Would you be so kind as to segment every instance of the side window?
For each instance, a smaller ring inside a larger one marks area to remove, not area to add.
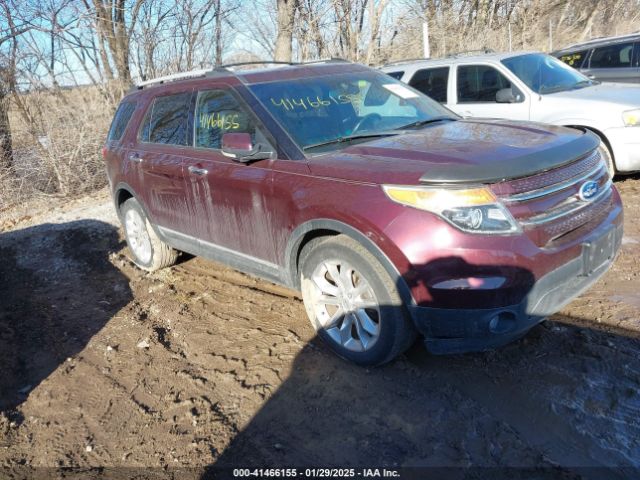
[[[256,131],[255,125],[251,117],[230,92],[222,90],[199,91],[195,117],[195,146],[205,148],[220,149],[223,133],[250,133],[254,142],[256,141],[255,135]]]
[[[156,98],[146,115],[140,137],[142,141],[153,143],[187,146],[188,116],[191,98],[191,91],[178,94],[164,96]]]
[[[450,67],[440,67],[442,68],[423,69],[416,72],[411,79],[409,83],[410,85],[433,99],[441,103],[447,103],[447,92]]]
[[[503,89],[512,88],[511,82],[500,72],[493,67],[486,65],[474,65],[472,66],[459,66],[457,72],[457,89],[458,103],[481,103],[496,102],[496,95],[498,91]],[[514,94],[519,93],[514,90]]]
[[[564,54],[559,57],[559,59],[568,65],[577,68],[581,68],[589,50],[581,50],[583,51],[578,51]]]
[[[116,112],[109,131],[107,139],[109,141],[117,141],[121,139],[136,107],[136,102],[122,102]]]
[[[404,71],[396,71],[394,72],[386,72],[389,76],[395,79],[400,80],[404,74]]]
[[[632,42],[628,42],[596,48],[591,56],[590,64],[590,68],[623,68],[632,66],[634,44]]]

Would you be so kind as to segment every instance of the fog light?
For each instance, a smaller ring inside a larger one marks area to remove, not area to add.
[[[490,333],[501,334],[507,333],[515,329],[516,325],[516,317],[514,313],[508,311],[504,311],[490,319],[489,326]]]

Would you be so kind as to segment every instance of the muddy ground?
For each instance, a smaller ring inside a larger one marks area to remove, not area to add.
[[[603,472],[589,467],[640,467],[640,176],[617,181],[625,202],[626,228],[622,251],[612,270],[584,295],[520,341],[494,352],[450,357],[431,356],[418,344],[391,365],[367,370],[337,359],[313,334],[298,294],[198,258],[189,258],[173,268],[147,275],[132,265],[106,191],[62,206],[2,213],[0,241],[0,477],[54,472],[41,467],[130,467],[131,477],[138,467],[158,467],[155,472],[184,477],[186,466],[196,479],[209,466],[424,466],[529,467],[537,470],[537,478],[636,478],[640,470]],[[499,478],[497,470],[476,470],[477,478]],[[448,470],[456,478],[468,478],[468,472]]]

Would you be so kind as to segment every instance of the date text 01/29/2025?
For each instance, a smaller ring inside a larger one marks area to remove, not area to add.
[[[297,478],[295,477],[305,478],[399,478],[400,474],[397,470],[382,468],[364,468],[360,469],[348,468],[308,468],[304,469],[290,468],[243,469],[239,468],[233,470],[233,478]]]

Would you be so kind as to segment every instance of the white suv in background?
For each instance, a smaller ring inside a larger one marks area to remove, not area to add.
[[[640,170],[640,86],[604,83],[592,80],[552,56],[537,52],[518,52],[514,53],[488,53],[477,55],[458,55],[436,60],[421,60],[396,63],[382,67],[382,71],[409,84],[464,117],[500,118],[541,122],[556,125],[587,128],[601,137],[611,172],[629,173]]]

